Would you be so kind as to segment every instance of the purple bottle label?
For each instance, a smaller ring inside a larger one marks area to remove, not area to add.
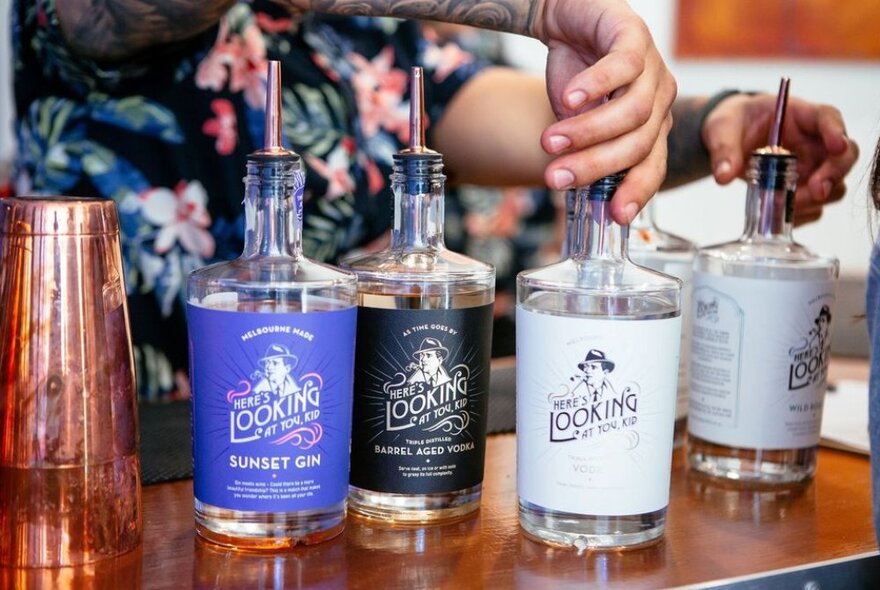
[[[452,492],[480,484],[483,478],[493,306],[489,304],[481,307],[447,310],[398,310],[359,308],[356,365],[351,483],[358,487],[375,491],[418,494]]]
[[[194,493],[198,500],[225,509],[270,512],[289,512],[327,507],[344,500],[347,493],[350,437],[356,308],[316,313],[264,313],[223,311],[189,304],[187,308],[193,404]]]

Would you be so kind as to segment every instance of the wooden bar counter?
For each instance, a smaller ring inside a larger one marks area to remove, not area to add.
[[[871,516],[869,459],[865,456],[822,448],[816,477],[808,486],[782,491],[739,491],[690,475],[681,449],[675,453],[666,535],[658,545],[625,552],[589,552],[583,555],[544,546],[525,538],[518,527],[514,434],[489,437],[482,509],[472,518],[442,527],[392,528],[351,517],[342,536],[321,545],[273,555],[243,554],[211,546],[197,539],[193,530],[192,481],[187,480],[144,487],[145,538],[142,550],[126,557],[88,567],[85,572],[66,571],[4,573],[0,581],[46,587],[99,587],[161,589],[202,588],[362,588],[369,589],[458,588],[554,588],[577,587],[664,588],[705,582],[876,552]],[[867,377],[865,362],[834,360],[831,379]]]

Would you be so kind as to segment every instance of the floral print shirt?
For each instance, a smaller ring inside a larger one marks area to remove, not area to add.
[[[445,104],[483,64],[453,44],[440,45],[428,39],[416,23],[385,19],[291,15],[273,3],[256,0],[235,4],[214,28],[187,41],[155,49],[111,68],[75,55],[63,40],[53,0],[14,0],[12,14],[18,153],[15,174],[15,193],[98,196],[117,202],[138,378],[141,395],[150,398],[186,395],[185,283],[188,272],[209,263],[238,256],[243,246],[243,174],[246,155],[262,145],[267,59],[282,60],[284,141],[304,158],[307,180],[304,202],[303,244],[308,257],[332,261],[343,252],[381,237],[390,224],[390,172],[392,155],[408,141],[408,71],[412,65],[424,65],[428,121],[439,121]]]

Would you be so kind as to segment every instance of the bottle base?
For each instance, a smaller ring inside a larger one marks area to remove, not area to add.
[[[429,494],[401,494],[373,491],[351,486],[349,493],[349,508],[352,513],[365,518],[396,524],[411,524],[446,523],[463,519],[480,508],[481,484],[473,487],[453,492]]]
[[[688,433],[687,449],[689,465],[691,469],[710,477],[756,485],[777,486],[801,483],[811,479],[815,473],[816,465],[817,447],[797,449],[770,450],[764,449],[747,449],[714,444]]]
[[[575,514],[548,509],[520,500],[519,509],[519,523],[526,536],[533,540],[556,547],[575,549],[580,553],[589,550],[623,550],[638,549],[660,542],[665,529],[666,508],[648,513],[632,515],[587,515]]]
[[[345,501],[323,509],[292,512],[275,512],[235,511],[221,508],[204,503],[195,499],[195,525],[197,534],[206,541],[225,547],[243,551],[275,551],[288,549],[301,545],[312,545],[332,539],[343,532],[345,525]]]

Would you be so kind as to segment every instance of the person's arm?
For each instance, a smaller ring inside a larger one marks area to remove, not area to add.
[[[561,120],[542,130],[541,146],[554,157],[544,171],[544,180],[550,188],[561,189],[587,184],[602,176],[629,168],[629,173],[614,198],[612,213],[619,222],[629,222],[661,183],[665,172],[666,139],[671,123],[669,112],[676,90],[674,80],[664,64],[643,21],[621,0],[276,0],[293,9],[345,15],[386,16],[435,20],[533,36],[548,45],[547,91],[554,114]],[[150,45],[183,39],[207,28],[230,6],[232,0],[58,0],[62,29],[75,51],[92,58],[119,60],[146,50]],[[600,104],[602,97],[614,96],[607,104]],[[523,119],[533,116],[526,112]]]
[[[56,0],[56,10],[61,28],[68,45],[79,55],[101,62],[118,62],[138,54],[149,48],[190,38],[214,25],[237,0]]]
[[[737,178],[744,178],[752,150],[766,146],[776,102],[775,95],[724,91],[710,97],[678,98],[672,108],[674,123],[668,139],[669,153],[666,178],[662,188],[668,189],[711,175],[720,184],[725,185]],[[846,192],[845,179],[858,157],[858,146],[847,137],[841,112],[834,107],[790,97],[781,143],[798,157],[798,186],[795,198],[795,224],[818,220],[825,205],[840,200]]]

